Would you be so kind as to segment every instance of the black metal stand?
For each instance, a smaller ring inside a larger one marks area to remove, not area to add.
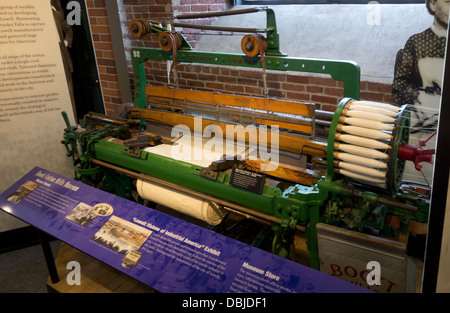
[[[59,282],[59,278],[56,267],[51,248],[49,239],[47,234],[38,229],[37,229],[41,243],[41,244],[46,262],[52,283],[56,283]]]

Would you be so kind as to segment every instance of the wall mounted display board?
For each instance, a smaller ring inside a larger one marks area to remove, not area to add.
[[[65,156],[65,149],[61,142],[61,131],[66,126],[61,118],[61,111],[72,112],[72,106],[61,52],[61,48],[65,48],[64,42],[59,36],[55,23],[54,12],[49,1],[42,1],[24,0],[18,1],[2,0],[0,6],[0,127],[1,146],[0,155],[1,162],[0,169],[3,178],[0,182],[0,193],[36,165],[48,168],[64,175],[70,175],[73,171],[70,162]],[[73,114],[69,113],[71,120],[73,120]]]

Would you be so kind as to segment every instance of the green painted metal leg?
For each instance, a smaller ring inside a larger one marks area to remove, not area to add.
[[[317,270],[320,270],[319,258],[318,247],[318,243],[316,225],[319,221],[319,207],[312,207],[310,210],[310,223],[308,227],[307,234],[308,238],[308,248],[310,252],[310,267]]]

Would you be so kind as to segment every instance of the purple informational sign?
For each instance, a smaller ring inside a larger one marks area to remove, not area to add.
[[[259,249],[237,241],[176,218],[43,169],[36,167],[7,190],[0,197],[0,208],[4,211],[150,286],[163,293],[287,293],[313,292],[317,293],[340,292],[368,292],[368,290]]]

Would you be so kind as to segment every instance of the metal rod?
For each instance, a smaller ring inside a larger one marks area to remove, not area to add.
[[[397,202],[382,198],[379,198],[378,201],[379,203],[384,204],[391,206],[398,207],[396,208],[402,209],[407,211],[416,212],[418,211],[418,208],[412,205],[410,205],[403,203]]]
[[[387,199],[381,197],[377,197],[377,202],[383,204],[399,208],[407,211],[416,212],[418,211],[418,208],[412,205],[407,204]],[[363,192],[358,190],[354,189],[351,188],[351,196],[362,197],[363,197]]]
[[[315,110],[316,118],[316,119],[330,121],[332,120],[334,113],[334,112],[325,111],[321,110]]]
[[[51,280],[54,284],[59,282],[59,278],[55,263],[53,256],[51,247],[48,238],[47,234],[38,229],[37,229],[39,236],[44,255],[49,273]]]
[[[271,31],[271,29],[261,28],[263,29],[253,28],[247,28],[231,27],[219,26],[199,25],[183,23],[173,23],[173,26],[176,27],[190,28],[199,29],[209,30],[224,31],[240,32],[245,33],[265,33],[269,31]]]
[[[217,198],[207,194],[200,192],[194,190],[174,183],[145,174],[139,173],[116,166],[96,159],[92,159],[92,163],[106,167],[107,167],[135,178],[141,179],[160,184],[164,186],[178,190],[206,200],[212,201],[220,204],[227,209],[227,208],[231,208],[248,217],[254,217],[278,224],[281,224],[281,219],[275,217],[268,214],[251,209],[222,199]],[[296,225],[296,229],[302,232],[306,232],[306,227]]]
[[[312,126],[313,122],[311,118],[303,116],[295,117],[295,115],[285,114],[261,113],[255,110],[238,110],[233,107],[229,107],[222,105],[215,105],[214,107],[210,104],[206,103],[183,101],[173,101],[174,105],[193,112],[200,113],[204,115],[217,113],[218,117],[222,117],[232,119],[230,116],[241,114],[244,118],[250,118],[262,120],[267,120],[280,122],[293,123],[300,125]],[[151,99],[149,102],[152,106],[165,105],[172,105],[165,101],[155,100]]]
[[[243,14],[254,13],[267,10],[265,9],[267,8],[251,8],[247,9],[233,10],[228,11],[216,12],[196,13],[190,14],[183,14],[175,16],[175,19],[186,19],[199,18],[214,17],[218,16],[235,15]]]

